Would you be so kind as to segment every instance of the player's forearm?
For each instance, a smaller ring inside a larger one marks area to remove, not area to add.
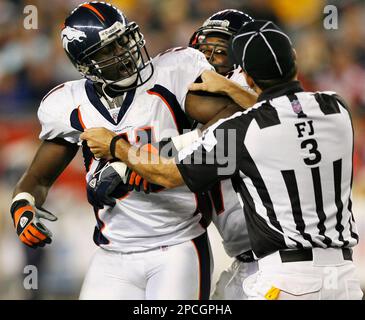
[[[13,198],[18,194],[24,192],[26,192],[32,195],[35,199],[35,203],[37,207],[41,207],[45,201],[49,190],[50,186],[43,184],[42,183],[38,178],[26,172],[17,184],[13,193]]]
[[[218,121],[218,120],[230,117],[231,116],[237,112],[241,112],[243,111],[241,107],[238,105],[233,103],[229,105],[220,112],[211,120],[207,123],[201,128],[201,131],[203,131]]]
[[[257,99],[257,95],[253,92],[247,90],[242,87],[237,83],[228,79],[225,77],[211,70],[203,72],[202,76],[203,83],[194,83],[189,86],[189,91],[205,91],[218,94],[229,97],[244,109],[250,107],[256,103]]]
[[[222,86],[222,91],[234,101],[243,108],[248,108],[254,105],[257,101],[257,94],[253,92],[251,92],[243,88],[239,85],[236,83],[232,81],[227,81],[225,86],[223,88]]]
[[[159,185],[163,186],[166,188],[173,188],[184,184],[183,180],[173,159],[167,159],[158,155],[140,149],[132,146],[124,140],[119,140],[116,145],[115,154],[117,158],[126,163],[128,167],[150,182]]]

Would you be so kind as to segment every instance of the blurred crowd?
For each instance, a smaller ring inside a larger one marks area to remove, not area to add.
[[[193,31],[211,14],[224,8],[233,8],[242,10],[250,14],[255,18],[263,18],[275,21],[293,37],[298,56],[301,78],[307,89],[314,90],[335,90],[347,100],[352,110],[357,138],[355,155],[356,163],[355,173],[358,190],[365,193],[365,186],[360,182],[365,180],[365,143],[363,143],[365,126],[365,45],[364,39],[365,27],[364,21],[365,9],[365,1],[330,1],[337,6],[339,17],[337,30],[326,30],[323,25],[324,16],[323,9],[327,3],[323,0],[299,0],[295,1],[285,0],[115,0],[110,2],[120,7],[131,20],[137,21],[146,37],[149,51],[152,56],[163,50],[176,46],[186,45]],[[80,77],[68,61],[63,51],[59,35],[62,22],[72,8],[84,1],[74,0],[54,0],[45,2],[41,0],[0,0],[0,117],[23,116],[35,113],[39,102],[46,92],[59,83]],[[29,4],[35,5],[38,11],[38,30],[26,30],[23,24],[25,16],[24,7]]]
[[[148,51],[152,56],[171,47],[187,45],[192,33],[208,17],[215,12],[223,9],[230,8],[242,10],[257,19],[269,19],[281,26],[292,37],[297,53],[301,80],[307,90],[329,90],[336,91],[346,99],[352,112],[355,132],[355,144],[354,191],[365,203],[365,32],[365,1],[329,1],[338,8],[338,29],[325,30],[323,22],[325,15],[323,9],[329,2],[322,0],[136,0],[114,0],[109,2],[116,5],[126,13],[129,19],[137,22],[146,38]],[[64,54],[60,38],[60,30],[63,21],[72,8],[85,1],[71,0],[0,0],[0,131],[0,155],[9,159],[0,161],[0,211],[8,210],[11,190],[34,154],[26,149],[34,150],[39,130],[36,120],[36,112],[40,101],[45,94],[56,85],[65,81],[81,78]],[[24,20],[28,14],[23,11],[27,5],[34,5],[38,12],[38,30],[29,30],[24,27]],[[19,137],[29,137],[32,145],[19,143]],[[9,156],[20,153],[25,157],[21,159]],[[17,142],[9,147],[9,141]],[[0,276],[1,272],[1,252],[0,254]],[[83,175],[78,171],[75,175]],[[0,216],[0,232],[2,227]],[[81,164],[77,170],[82,170]]]

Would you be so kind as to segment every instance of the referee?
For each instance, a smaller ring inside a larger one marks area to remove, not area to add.
[[[250,109],[218,122],[206,130],[201,138],[181,151],[175,160],[156,161],[156,156],[136,149],[105,129],[91,129],[82,135],[96,156],[110,156],[109,147],[112,139],[113,156],[118,158],[149,181],[168,187],[174,187],[184,183],[194,192],[204,191],[217,181],[228,178],[238,171],[244,181],[238,188],[244,204],[244,211],[252,247],[259,264],[259,272],[246,279],[243,285],[245,292],[250,299],[362,299],[362,294],[352,258],[352,248],[358,243],[359,239],[352,211],[351,191],[352,183],[353,132],[350,114],[343,99],[334,92],[305,92],[297,79],[296,57],[289,38],[271,21],[255,21],[244,25],[232,42],[232,55],[245,71],[247,82],[259,95],[257,103]],[[153,164],[142,163],[152,155]]]

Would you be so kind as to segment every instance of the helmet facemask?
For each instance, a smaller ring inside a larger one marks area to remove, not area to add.
[[[117,24],[117,30],[111,34],[107,35],[99,42],[85,50],[81,55],[79,59],[80,63],[78,67],[79,71],[92,81],[101,83],[105,90],[106,87],[115,92],[122,93],[142,85],[150,79],[153,73],[153,68],[150,57],[146,49],[144,36],[140,33],[138,25],[133,22],[125,27]],[[150,66],[150,73],[142,78],[141,71]]]
[[[221,32],[210,32],[198,31],[194,36],[190,44],[190,46],[198,50],[203,53],[208,61],[215,69],[219,73],[224,75],[233,70],[235,67],[230,61],[228,57],[229,43],[231,36],[230,34]]]

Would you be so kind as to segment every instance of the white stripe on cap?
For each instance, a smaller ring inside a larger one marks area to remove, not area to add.
[[[281,77],[283,74],[283,73],[280,65],[277,59],[277,57],[274,51],[267,40],[263,33],[264,32],[259,32],[260,35],[264,40],[266,44],[270,50],[270,51],[272,54],[275,60],[277,66],[279,70]]]
[[[290,38],[284,33],[278,30],[272,29],[266,29],[261,32],[268,32],[266,31],[274,32],[278,33],[286,37],[290,43],[291,45],[292,43],[292,42]]]
[[[265,27],[271,23],[273,22],[269,21],[265,24],[265,25],[260,28],[260,31],[264,30]]]
[[[241,34],[237,36],[233,39],[232,46],[234,49],[234,44],[237,40],[237,39],[245,36],[252,35],[251,37],[246,44],[243,51],[242,60],[242,66],[244,70],[245,68],[245,62],[244,62],[247,46],[248,48],[248,45],[257,34],[257,32],[256,31],[252,31],[250,32],[246,32],[248,33]]]
[[[243,53],[242,59],[243,69],[245,69],[245,61],[244,63],[247,48],[249,44],[255,36],[260,35],[269,49],[274,58],[277,67],[279,71],[281,76],[283,75],[282,69],[279,63],[276,55],[274,51],[264,34],[264,33],[269,32],[273,32],[278,33],[284,36],[288,39],[289,43],[292,44],[292,43],[289,37],[284,33],[278,30],[274,29],[265,29],[268,25],[273,23],[269,20],[266,24],[261,27],[259,31],[255,31],[247,32],[243,34],[239,35],[233,39],[232,47],[233,45],[234,47],[234,43],[237,39],[248,35],[252,35],[250,39],[247,42],[244,48]]]

